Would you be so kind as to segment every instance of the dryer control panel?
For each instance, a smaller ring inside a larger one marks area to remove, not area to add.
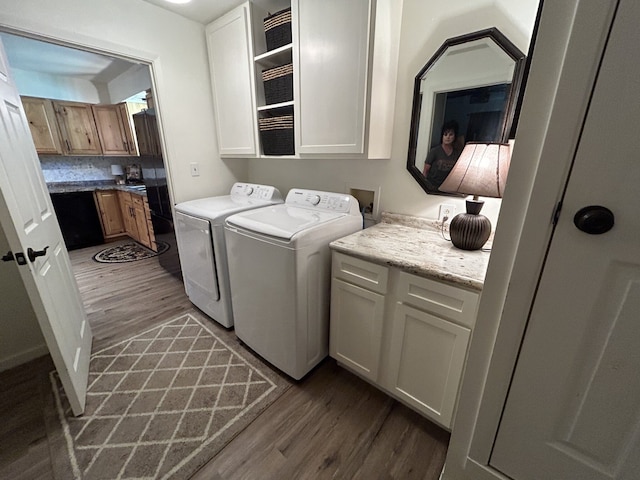
[[[233,186],[230,193],[231,197],[246,197],[264,200],[281,200],[281,195],[278,189],[272,186],[263,185],[246,183],[236,182]]]
[[[294,188],[289,191],[284,204],[317,209],[321,210],[337,212],[356,215],[360,215],[358,202],[352,195]]]

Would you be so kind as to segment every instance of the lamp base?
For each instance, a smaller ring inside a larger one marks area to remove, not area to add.
[[[486,217],[479,214],[484,202],[476,200],[467,200],[467,213],[462,213],[455,216],[452,220],[449,227],[450,237],[453,245],[460,249],[467,250],[477,250],[482,248],[489,238],[491,231],[491,221]]]

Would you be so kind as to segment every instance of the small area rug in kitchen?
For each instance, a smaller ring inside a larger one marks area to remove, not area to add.
[[[158,253],[136,242],[132,242],[121,244],[106,248],[94,255],[93,258],[96,262],[103,263],[125,263],[144,259],[160,255],[168,250],[170,245],[165,242],[157,241]]]
[[[158,479],[187,480],[264,410],[289,388],[291,384],[247,352],[236,351],[190,313],[176,318],[91,355],[85,415],[74,417],[56,374],[52,372],[53,401],[48,413],[47,427],[55,479]]]

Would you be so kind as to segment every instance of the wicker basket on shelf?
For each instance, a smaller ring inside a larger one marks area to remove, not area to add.
[[[264,27],[266,39],[267,50],[272,50],[291,43],[292,42],[291,19],[291,8],[287,8],[264,18]]]
[[[261,141],[264,155],[295,155],[294,145],[293,115],[282,115],[258,119],[258,122]]]
[[[265,101],[267,105],[285,102],[293,100],[293,64],[284,65],[262,71],[262,76],[264,87],[265,97]]]

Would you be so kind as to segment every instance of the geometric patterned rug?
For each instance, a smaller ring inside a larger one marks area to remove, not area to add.
[[[156,256],[166,252],[170,248],[168,243],[161,241],[157,241],[158,252],[156,252],[136,242],[131,242],[110,247],[102,250],[93,256],[94,261],[101,263],[125,263],[148,258]]]
[[[188,313],[91,355],[89,381],[85,414],[74,418],[55,372],[50,373],[59,424],[57,441],[51,441],[55,479],[187,479],[218,452],[260,413],[290,387],[291,383],[245,353],[235,351],[214,334],[208,327]]]

